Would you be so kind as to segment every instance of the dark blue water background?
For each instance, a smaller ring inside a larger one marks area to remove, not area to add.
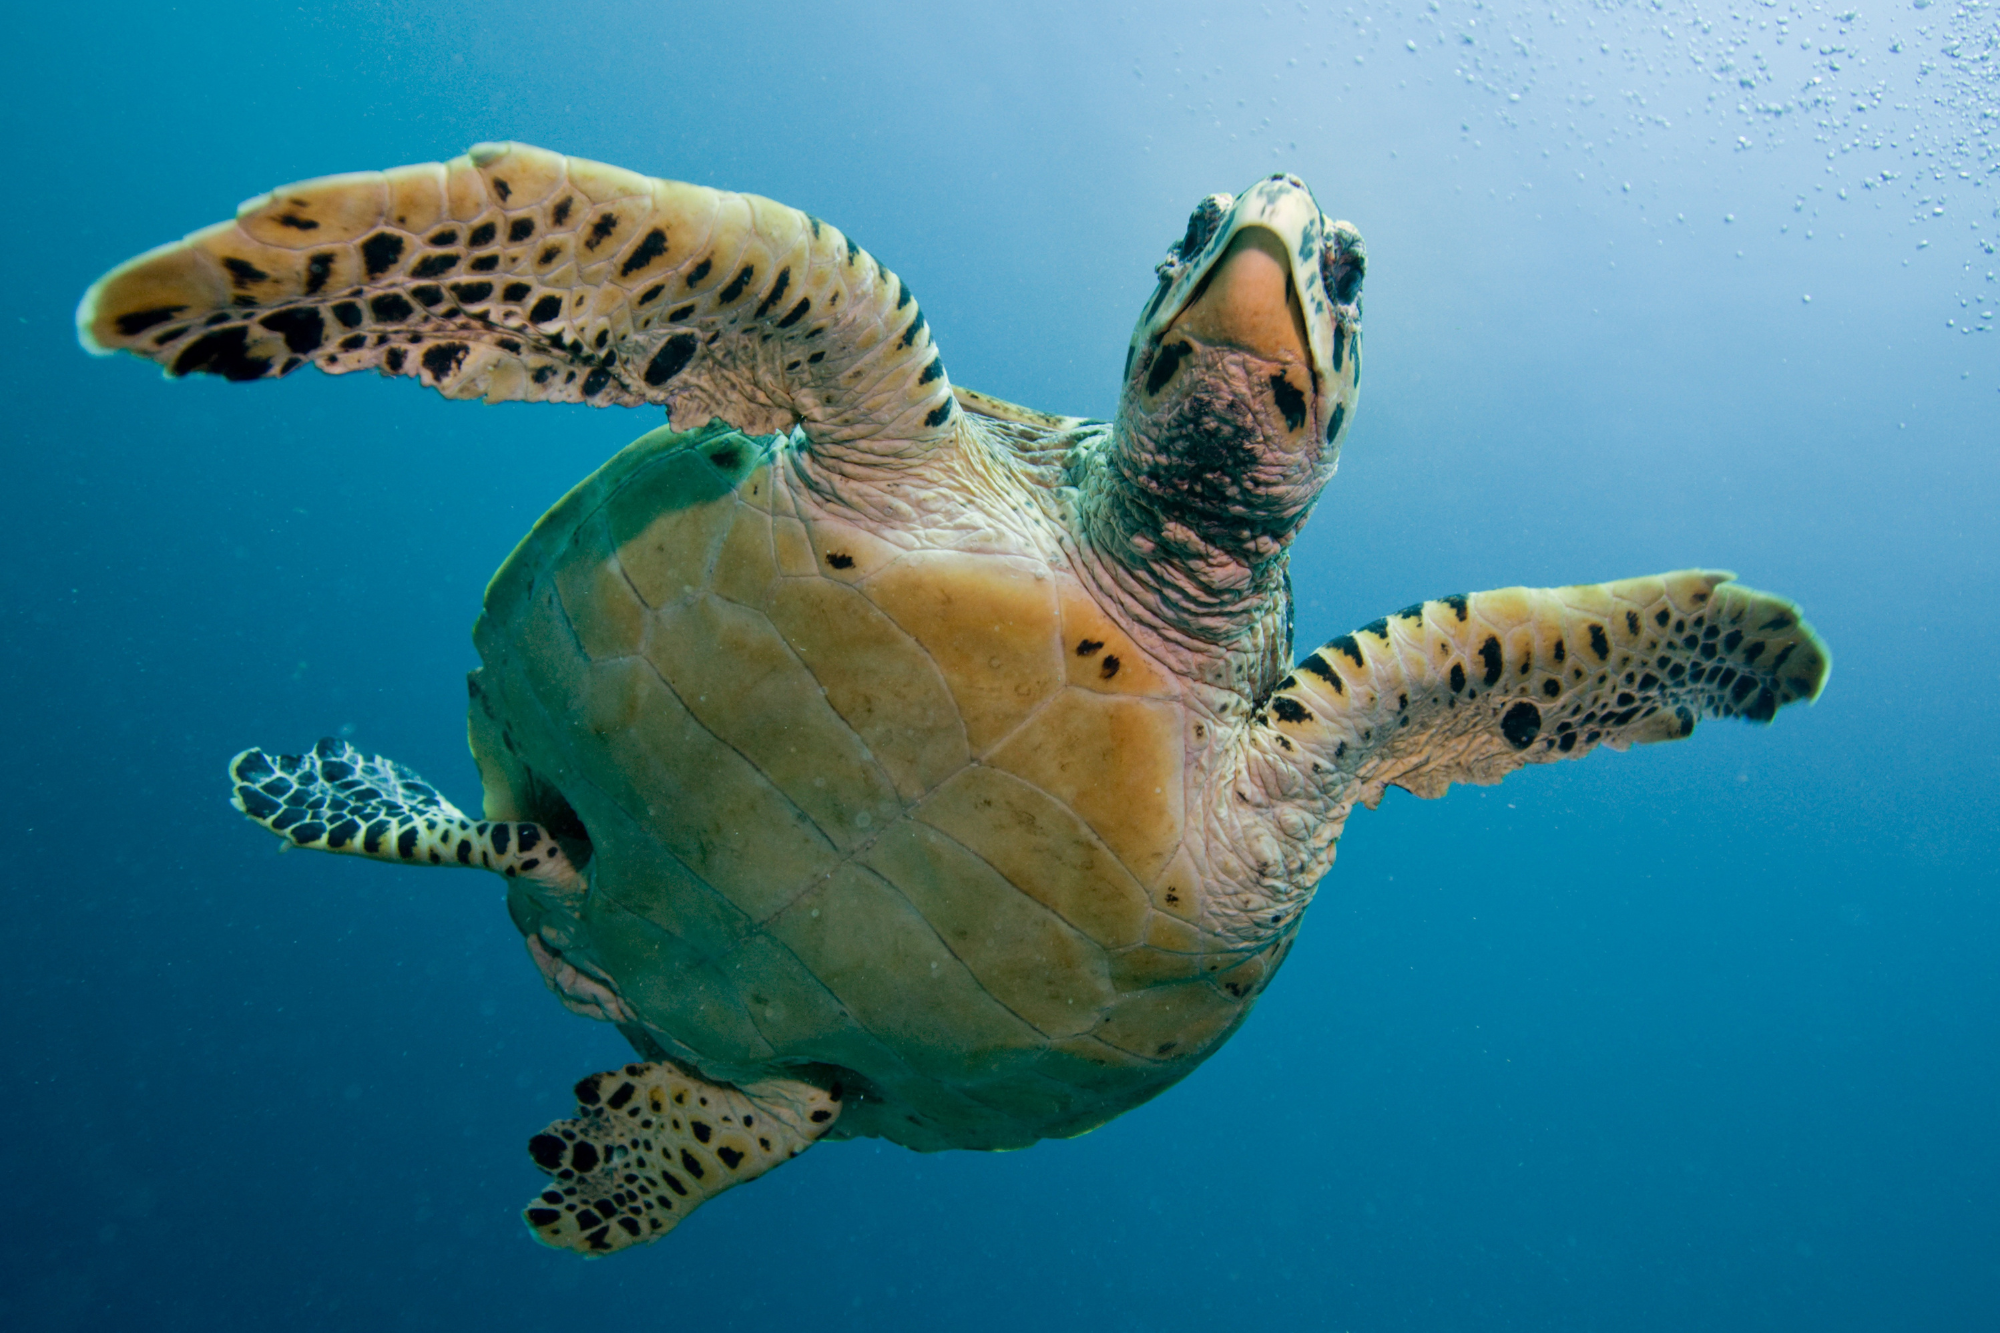
[[[2000,665],[2000,335],[1987,334],[1996,288],[1994,9],[1777,3],[1028,6],[383,3],[37,6],[8,19],[4,460],[5,1130],[0,1320],[13,1329],[696,1328],[1974,1329],[2000,1327],[1996,663]],[[408,761],[470,803],[462,681],[483,582],[542,509],[658,414],[445,403],[407,381],[182,382],[77,350],[70,311],[100,270],[296,178],[436,158],[509,136],[663,176],[767,194],[835,221],[899,271],[923,300],[955,381],[1051,410],[1108,416],[1129,326],[1195,199],[1288,168],[1368,238],[1368,379],[1342,467],[1295,557],[1303,644],[1439,592],[1721,566],[1800,600],[1835,652],[1827,695],[1766,730],[1710,722],[1690,742],[1549,767],[1356,816],[1289,965],[1243,1033],[1180,1088],[1088,1137],[992,1157],[832,1144],[717,1202],[663,1244],[592,1265],[536,1247],[515,1216],[539,1180],[522,1149],[580,1075],[626,1058],[614,1032],[566,1014],[542,989],[488,879],[273,852],[226,804],[221,765],[242,745],[298,746],[331,732]]]

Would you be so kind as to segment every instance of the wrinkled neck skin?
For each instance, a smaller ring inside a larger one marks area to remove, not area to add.
[[[954,531],[965,525],[970,500],[994,490],[992,451],[977,426],[961,412],[953,429],[918,450],[885,449],[870,453],[838,448],[798,433],[782,455],[787,472],[797,485],[820,501],[888,531]]]
[[[1312,401],[1272,393],[1287,367],[1252,353],[1177,336],[1155,355],[1178,363],[1160,392],[1147,397],[1140,386],[1159,370],[1136,366],[1116,423],[1091,454],[1079,460],[1078,487],[1082,533],[1129,615],[1200,656],[1223,662],[1248,656],[1263,679],[1245,682],[1254,694],[1268,687],[1290,660],[1289,548],[1334,468],[1336,456],[1317,421],[1300,430],[1291,425],[1318,410]]]

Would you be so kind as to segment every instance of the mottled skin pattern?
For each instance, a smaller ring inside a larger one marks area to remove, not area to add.
[[[479,865],[509,878],[509,908],[549,986],[575,1011],[618,1024],[646,1061],[578,1085],[580,1115],[535,1138],[533,1158],[554,1180],[527,1220],[545,1242],[594,1254],[657,1238],[697,1203],[828,1136],[879,1135],[920,1149],[1013,1147],[1091,1129],[1182,1078],[1235,1030],[1282,961],[1350,810],[1396,784],[1425,797],[1542,761],[1688,735],[1702,714],[1763,720],[1824,686],[1826,651],[1790,604],[1700,570],[1563,590],[1506,589],[1418,603],[1292,662],[1288,549],[1333,471],[1359,383],[1362,243],[1289,175],[1199,203],[1134,331],[1115,421],[1052,417],[952,387],[905,286],[830,226],[767,201],[654,180],[513,145],[485,145],[457,162],[306,183],[254,200],[230,223],[125,264],[92,289],[78,314],[85,345],[242,380],[279,376],[301,365],[417,376],[450,395],[668,405],[675,425],[640,438],[554,506],[493,579],[477,629],[469,735],[485,788],[484,819],[470,821],[407,770],[327,741],[308,756],[244,753],[231,768],[239,809],[295,844],[401,862]]]
[[[764,1080],[736,1088],[713,1085],[661,1063],[637,1063],[583,1079],[575,1086],[579,1116],[555,1123],[529,1141],[530,1158],[552,1181],[522,1215],[539,1240],[556,1247],[596,1256],[660,1237],[703,1202],[792,1158],[823,1136],[838,1113],[839,1092],[794,1080]]]
[[[217,224],[124,263],[86,293],[77,321],[86,347],[130,351],[161,363],[170,374],[212,373],[237,381],[284,376],[307,364],[337,375],[363,370],[416,378],[453,398],[665,406],[691,425],[720,414],[748,431],[774,431],[804,422],[829,465],[850,454],[878,466],[920,452],[950,424],[952,400],[920,310],[901,281],[832,226],[768,200],[656,179],[519,145],[482,144],[460,159],[302,182],[245,202],[233,222]]]
[[[524,875],[547,882],[553,892],[581,892],[586,887],[556,840],[537,824],[471,819],[407,767],[379,757],[364,756],[345,743],[327,739],[303,756],[271,756],[252,748],[231,760],[232,800],[237,809],[285,836],[293,846],[338,852],[353,850],[363,855],[420,864],[473,866],[509,877]]]

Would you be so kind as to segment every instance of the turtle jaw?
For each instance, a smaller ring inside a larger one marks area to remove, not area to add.
[[[1161,339],[1183,338],[1210,348],[1234,348],[1275,366],[1286,386],[1277,395],[1302,409],[1320,381],[1313,368],[1309,333],[1294,278],[1280,238],[1267,228],[1256,226],[1239,229],[1219,260],[1213,264],[1167,327]]]

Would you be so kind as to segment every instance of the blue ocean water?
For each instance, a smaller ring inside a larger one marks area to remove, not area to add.
[[[2000,1326],[2000,906],[1997,706],[2000,305],[2000,31],[1992,3],[1502,3],[1049,5],[327,4],[115,4],[17,13],[3,61],[12,152],[3,550],[7,941],[0,1322],[17,1329],[727,1327],[1535,1329],[1976,1329]],[[662,1244],[591,1264],[534,1245],[515,1213],[540,1180],[522,1149],[583,1074],[628,1058],[615,1032],[566,1014],[543,989],[490,881],[273,852],[228,806],[221,766],[236,749],[340,735],[413,764],[464,803],[477,798],[462,722],[470,627],[485,580],[539,513],[658,414],[455,403],[368,376],[236,386],[83,355],[70,312],[99,272],[287,180],[445,157],[502,138],[788,201],[859,237],[919,293],[956,382],[1054,411],[1110,415],[1128,330],[1193,202],[1285,168],[1368,239],[1368,378],[1340,470],[1295,554],[1301,645],[1441,592],[1719,566],[1799,600],[1835,654],[1826,696],[1762,729],[1708,722],[1689,742],[1522,771],[1501,785],[1356,814],[1290,961],[1244,1032],[1179,1088],[1093,1134],[1012,1154],[920,1156],[869,1141],[825,1146],[714,1204]]]

